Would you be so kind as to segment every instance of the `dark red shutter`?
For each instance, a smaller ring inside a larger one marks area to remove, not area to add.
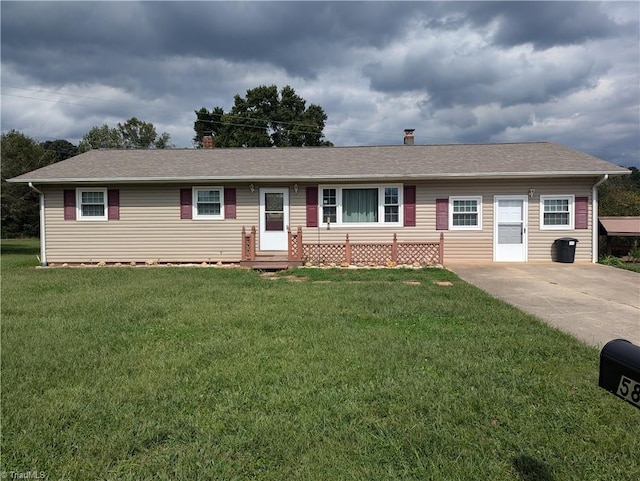
[[[449,203],[448,199],[436,199],[436,230],[448,230],[448,226],[449,214],[448,216]]]
[[[180,189],[180,209],[181,219],[192,219],[192,189]]]
[[[310,186],[306,188],[306,227],[318,227],[318,186]]]
[[[404,185],[404,226],[412,227],[416,225],[416,186],[412,185]]]
[[[224,188],[224,219],[236,219],[236,188]]]
[[[115,189],[108,189],[107,193],[108,207],[108,220],[119,220],[120,216],[119,205],[119,190]]]
[[[64,190],[64,220],[76,220],[76,194],[75,190]]]
[[[575,220],[574,225],[575,229],[588,229],[588,212],[589,204],[588,197],[576,197],[574,206],[575,210]]]

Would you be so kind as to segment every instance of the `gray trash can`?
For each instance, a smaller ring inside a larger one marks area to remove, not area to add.
[[[575,252],[578,239],[572,238],[561,238],[555,240],[556,248],[556,252],[557,262],[568,263],[573,263],[575,259]]]

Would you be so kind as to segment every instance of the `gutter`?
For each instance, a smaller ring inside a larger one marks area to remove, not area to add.
[[[40,206],[39,210],[40,218],[40,261],[42,266],[47,266],[46,253],[46,246],[45,223],[45,196],[43,192],[39,190],[34,186],[32,182],[28,182],[29,187],[39,194]]]
[[[455,172],[435,174],[386,173],[372,174],[354,174],[344,173],[300,176],[302,175],[222,175],[216,176],[204,175],[182,176],[169,177],[165,176],[151,177],[142,176],[138,177],[74,177],[44,178],[12,178],[7,181],[11,183],[19,183],[36,182],[40,184],[100,184],[115,183],[119,184],[148,183],[220,182],[299,182],[354,181],[377,181],[382,179],[390,181],[409,181],[451,179],[485,179],[489,180],[502,179],[515,179],[575,177],[579,176],[620,175],[631,174],[629,170],[623,171],[548,171],[526,172],[501,172],[467,173]]]
[[[605,174],[600,180],[593,185],[592,190],[592,263],[597,263],[598,259],[599,247],[599,237],[598,214],[598,187],[603,183],[609,178],[609,174]]]

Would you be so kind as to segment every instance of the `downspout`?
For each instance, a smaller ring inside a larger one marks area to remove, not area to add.
[[[43,192],[39,190],[34,186],[32,182],[28,182],[29,187],[39,194],[39,201],[40,207],[39,211],[40,217],[40,261],[42,266],[47,266],[46,253],[46,246],[45,223],[45,197]]]
[[[599,237],[598,214],[598,187],[604,182],[608,179],[609,175],[605,174],[598,182],[593,185],[592,192],[592,263],[597,263],[598,259],[599,245]]]

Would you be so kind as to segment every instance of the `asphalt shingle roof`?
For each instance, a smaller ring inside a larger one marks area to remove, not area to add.
[[[472,144],[353,147],[199,149],[139,150],[93,150],[52,165],[15,177],[12,182],[54,183],[97,182],[174,182],[194,180],[221,181],[237,180],[288,181],[320,180],[413,179],[430,179],[452,177],[488,178],[505,177],[562,176],[616,174],[629,173],[626,169],[597,158],[554,143],[514,143],[510,144]]]

